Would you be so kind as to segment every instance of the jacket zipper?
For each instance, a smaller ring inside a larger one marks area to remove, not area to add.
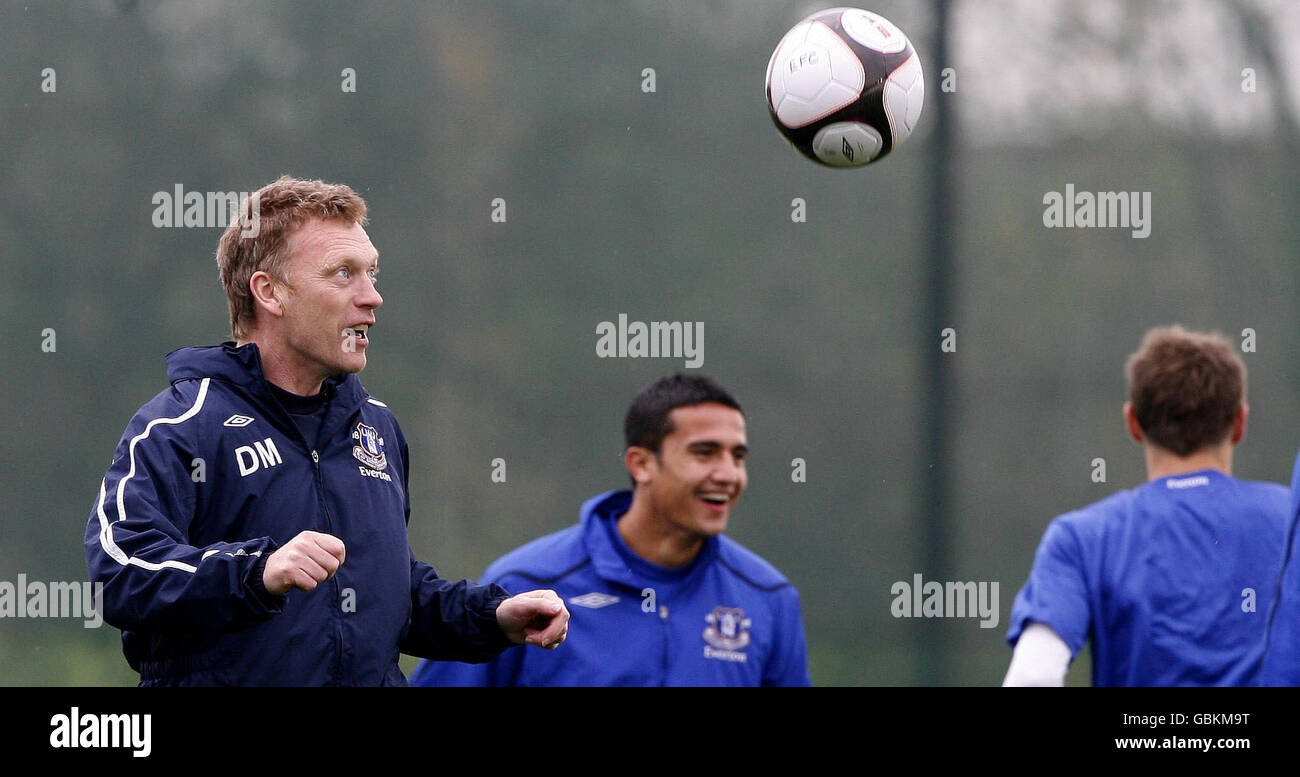
[[[661,605],[658,613],[661,626],[661,664],[660,687],[666,686],[669,669],[669,650],[670,638],[669,629],[667,621],[669,613],[669,608],[665,605]]]
[[[343,677],[344,637],[339,611],[337,605],[341,598],[338,580],[336,575],[330,581],[333,591],[333,598],[335,605],[330,608],[331,616],[335,623],[335,656],[333,677],[336,682],[341,682]],[[326,499],[326,492],[323,481],[323,470],[320,464],[320,455],[316,449],[311,449],[311,456],[316,476],[316,484],[321,511],[328,533],[336,537]]]

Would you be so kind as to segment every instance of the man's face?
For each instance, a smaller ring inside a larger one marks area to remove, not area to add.
[[[745,461],[747,446],[744,417],[739,411],[716,402],[675,408],[669,415],[674,431],[663,439],[658,457],[650,462],[651,480],[648,485],[654,514],[685,533],[701,537],[715,536],[725,530],[729,514],[747,484]]]
[[[292,233],[287,242],[288,288],[283,296],[283,323],[287,346],[294,355],[322,378],[342,373],[355,373],[365,369],[370,326],[375,322],[374,310],[384,303],[375,287],[378,253],[360,224],[311,219]]]

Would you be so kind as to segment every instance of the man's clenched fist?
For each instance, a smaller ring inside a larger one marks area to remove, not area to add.
[[[263,574],[263,582],[266,590],[272,594],[281,595],[295,587],[309,591],[314,590],[320,583],[332,578],[345,559],[345,545],[339,538],[323,533],[311,531],[303,531],[271,555],[266,562]]]
[[[562,600],[552,590],[536,590],[507,598],[498,607],[496,614],[498,623],[508,638],[517,644],[532,644],[551,650],[557,647],[565,640],[570,615]]]

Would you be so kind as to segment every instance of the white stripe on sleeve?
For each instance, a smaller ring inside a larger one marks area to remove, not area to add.
[[[177,560],[167,560],[159,563],[151,562],[128,555],[113,542],[112,527],[105,512],[106,478],[101,484],[100,497],[97,508],[100,521],[99,537],[101,545],[107,554],[123,566],[131,565],[152,571],[171,568],[194,573],[197,567]],[[150,421],[142,432],[129,442],[130,467],[127,474],[118,484],[116,499],[118,522],[126,519],[124,492],[126,484],[136,473],[135,449],[138,443],[147,438],[154,427],[159,424],[180,424],[200,412],[204,403],[211,379],[206,377],[201,382],[198,394],[192,407],[181,415],[173,418],[161,418]]]

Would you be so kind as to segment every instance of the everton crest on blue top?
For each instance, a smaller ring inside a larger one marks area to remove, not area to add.
[[[572,615],[569,638],[558,651],[510,651],[485,664],[423,661],[411,679],[411,685],[600,686],[744,686],[809,684],[805,638],[796,589],[772,565],[722,534],[707,540],[695,561],[680,571],[651,564],[629,551],[613,525],[632,503],[630,490],[602,493],[583,504],[580,524],[534,541],[504,556],[488,568],[483,579],[514,589],[552,587],[569,605]]]

